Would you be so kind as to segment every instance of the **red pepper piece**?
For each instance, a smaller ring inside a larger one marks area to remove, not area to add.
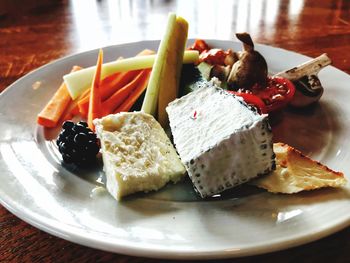
[[[262,114],[266,114],[267,112],[267,110],[264,102],[257,96],[250,93],[240,92],[232,91],[228,91],[229,93],[242,97],[244,101],[248,104],[253,106],[257,108],[261,115]]]

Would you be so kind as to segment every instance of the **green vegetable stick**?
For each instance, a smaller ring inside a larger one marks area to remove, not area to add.
[[[102,69],[102,73],[101,77],[103,78],[107,76],[116,72],[124,72],[126,71],[143,69],[152,67],[155,61],[156,55],[144,55],[146,56],[133,57],[107,63],[103,64]],[[73,73],[68,74],[63,76],[64,81],[68,89],[69,93],[73,100],[75,99],[91,86],[92,81],[93,77],[96,67],[92,66]],[[199,54],[198,51],[194,51],[185,51],[183,63],[188,64],[197,62],[199,58]]]
[[[156,117],[156,113],[158,101],[160,76],[162,76],[162,72],[165,68],[164,66],[167,62],[166,58],[168,57],[167,53],[170,52],[169,48],[169,44],[173,35],[175,31],[176,23],[176,13],[169,13],[168,18],[165,34],[161,40],[156,56],[156,58],[153,66],[148,85],[146,91],[145,97],[142,106],[141,111],[152,115]]]
[[[182,60],[186,46],[188,30],[188,22],[183,18],[177,15],[176,20],[176,24],[171,39],[168,44],[167,49],[168,49],[166,55],[163,59],[167,63],[163,64],[163,68],[161,71],[161,75],[158,76],[156,85],[158,85],[158,98],[156,108],[157,106],[157,113],[156,117],[158,121],[163,127],[167,127],[169,122],[167,113],[166,108],[169,103],[177,98],[178,94],[179,87],[181,74],[182,64]],[[148,83],[151,85],[151,82]]]

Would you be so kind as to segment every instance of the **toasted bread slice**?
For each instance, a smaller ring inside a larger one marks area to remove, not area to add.
[[[280,143],[274,143],[273,148],[276,155],[276,170],[265,176],[260,177],[253,181],[251,183],[261,188],[268,190],[269,192],[291,194],[306,190],[311,190],[326,187],[337,187],[344,186],[347,182],[347,181],[342,172],[336,172],[330,169],[326,166],[305,156],[298,150],[286,144]]]

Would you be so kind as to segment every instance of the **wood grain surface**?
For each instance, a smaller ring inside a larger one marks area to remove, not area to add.
[[[250,32],[255,42],[283,48],[314,57],[325,52],[332,58],[334,66],[350,74],[350,0],[315,1],[311,0],[240,0],[210,1],[141,0],[99,1],[88,0],[62,1],[0,1],[0,92],[4,90],[12,83],[29,72],[47,63],[70,54],[114,44],[143,40],[161,38],[168,12],[173,11],[185,17],[190,23],[189,37],[211,38],[228,40],[233,38],[234,32],[245,31]],[[50,235],[31,226],[18,218],[0,206],[0,262],[165,262],[156,260],[139,258],[109,253],[81,246]],[[225,262],[350,262],[350,227],[326,238],[301,246],[278,252],[246,258],[223,260]]]

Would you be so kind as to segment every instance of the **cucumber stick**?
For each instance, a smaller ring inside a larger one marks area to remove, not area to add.
[[[156,55],[144,55],[146,56],[133,57],[107,63],[103,64],[102,69],[101,78],[105,77],[116,72],[124,72],[126,71],[143,69],[152,67],[155,61]],[[74,100],[78,97],[87,89],[91,86],[92,80],[97,66],[92,66],[63,76],[64,81],[68,89],[70,95]],[[187,51],[184,53],[183,62],[185,64],[197,62],[199,55],[197,51]]]
[[[184,52],[187,40],[188,24],[186,20],[181,17],[176,17],[176,26],[172,37],[169,44],[169,48],[170,52],[167,53],[165,68],[162,75],[160,77],[159,90],[158,101],[157,114],[157,118],[160,124],[165,128],[168,124],[168,116],[165,109],[170,102],[176,99],[179,93],[179,86],[181,74],[182,64],[182,59]]]
[[[156,117],[162,126],[165,126],[167,122],[167,117],[165,109],[168,103],[176,98],[177,94],[182,62],[181,58],[183,57],[187,37],[188,25],[185,19],[178,17],[173,13],[170,13],[168,17],[168,21],[165,34],[164,35],[159,46],[147,89],[146,92],[141,111],[152,115]]]

